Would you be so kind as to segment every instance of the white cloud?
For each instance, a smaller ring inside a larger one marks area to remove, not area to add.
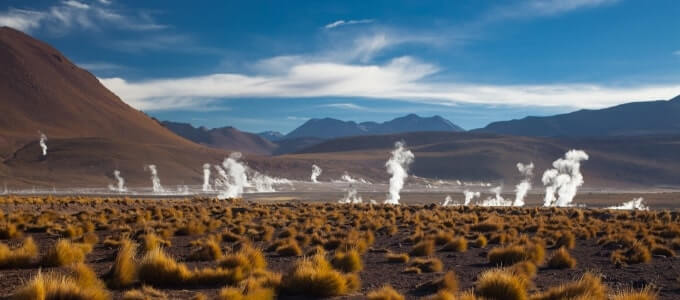
[[[674,51],[673,54],[677,56],[680,56],[680,50],[676,50],[678,51]]]
[[[372,19],[363,19],[359,20],[338,20],[334,22],[328,24],[324,26],[324,28],[329,29],[331,29],[342,26],[360,24],[365,24],[372,23],[375,21]]]
[[[141,31],[146,30],[155,30],[165,28],[165,25],[158,24],[148,15],[142,12],[135,15],[125,15],[107,6],[111,2],[103,1],[98,2],[104,5],[99,5],[95,2],[88,3],[72,0],[67,0],[42,10],[20,9],[10,8],[6,11],[0,13],[0,26],[8,26],[25,32],[29,32],[43,28],[52,32],[61,33],[65,33],[72,29],[97,30],[105,26],[113,26],[120,29]]]
[[[330,104],[325,104],[320,106],[324,107],[337,108],[341,109],[354,110],[366,110],[367,108],[362,106],[351,103],[332,103]]]
[[[464,103],[544,106],[562,106],[578,108],[600,108],[631,101],[668,99],[680,93],[680,84],[670,85],[610,86],[587,83],[579,84],[501,85],[433,81],[428,78],[439,71],[438,67],[404,55],[382,64],[312,63],[293,64],[282,74],[260,74],[250,75],[235,73],[225,73],[194,77],[161,79],[135,82],[129,82],[121,78],[101,78],[102,83],[134,107],[145,110],[174,109],[183,106],[202,105],[204,99],[235,98],[302,98],[325,97],[356,97],[413,101],[444,105]]]
[[[491,10],[482,18],[478,22],[482,23],[495,22],[510,19],[521,19],[553,16],[567,13],[581,9],[593,8],[616,3],[621,0],[527,0],[525,1],[519,1],[509,5],[499,6]]]

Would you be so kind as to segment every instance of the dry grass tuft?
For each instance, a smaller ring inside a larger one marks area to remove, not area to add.
[[[126,291],[123,295],[122,299],[125,300],[164,300],[168,299],[167,295],[161,291],[155,289],[149,286],[142,286],[142,289],[135,289]]]
[[[412,256],[429,256],[435,253],[435,242],[432,240],[423,240],[415,245],[409,253]]]
[[[42,262],[44,266],[63,266],[75,263],[84,262],[86,256],[92,249],[92,245],[81,243],[73,243],[65,239],[60,239],[47,253]]]
[[[551,300],[574,299],[603,300],[607,299],[607,288],[601,281],[600,277],[587,272],[580,280],[568,283],[555,287],[551,288],[544,292],[531,297],[532,300]]]
[[[35,300],[62,299],[85,300],[106,300],[111,299],[110,293],[104,288],[104,284],[97,279],[93,271],[83,264],[78,264],[73,267],[75,276],[59,276],[55,274],[51,274],[45,275],[40,272],[29,282],[18,290],[12,297],[12,299],[21,300]]]
[[[107,281],[108,286],[114,288],[121,288],[130,286],[137,280],[137,266],[135,261],[135,257],[137,249],[137,244],[128,239],[122,239],[112,267],[106,276],[108,280]]]
[[[406,263],[408,262],[410,258],[408,254],[406,253],[392,253],[388,252],[386,255],[387,262],[392,263]]]
[[[445,275],[440,278],[427,282],[417,287],[418,290],[426,291],[432,293],[432,292],[443,291],[454,294],[458,292],[459,283],[457,277],[453,271],[448,271]]]
[[[467,251],[468,245],[467,239],[463,237],[457,237],[445,244],[441,251],[446,251],[463,252]]]
[[[328,261],[322,255],[316,255],[311,258],[304,258],[298,261],[292,270],[282,278],[281,288],[283,292],[296,295],[302,295],[314,297],[327,297],[344,295],[359,288],[358,276],[351,274],[345,275],[333,269]]]
[[[529,245],[517,245],[501,248],[493,248],[488,254],[489,262],[495,265],[509,266],[524,261],[530,261],[536,264],[539,264],[544,260],[545,250],[542,245],[534,244]]]
[[[560,247],[559,249],[554,251],[552,256],[548,261],[548,265],[550,268],[561,269],[569,268],[570,270],[576,266],[576,261],[569,253],[564,247]]]
[[[524,300],[528,299],[527,288],[529,283],[524,277],[515,275],[506,271],[498,269],[490,270],[483,272],[475,285],[475,294],[485,299],[492,300]]]
[[[343,272],[347,273],[351,273],[358,272],[362,270],[363,266],[360,254],[357,250],[352,249],[345,252],[337,252],[331,261],[334,268]]]
[[[406,299],[402,295],[389,285],[386,285],[381,288],[377,290],[371,291],[367,294],[367,299],[372,300],[401,300]]]
[[[303,251],[295,240],[291,240],[278,247],[275,250],[278,255],[283,256],[298,256],[302,255]]]
[[[439,272],[443,270],[443,263],[438,258],[432,257],[434,258],[416,258],[411,260],[410,267],[416,268],[422,272],[430,273],[431,272]]]
[[[0,268],[19,268],[31,266],[37,260],[39,255],[38,251],[39,251],[34,241],[31,237],[27,237],[23,242],[22,246],[15,249],[11,249],[5,244],[0,244]]]
[[[620,292],[615,295],[610,299],[614,300],[655,300],[659,298],[656,292],[648,286],[643,289],[639,291],[630,291]]]

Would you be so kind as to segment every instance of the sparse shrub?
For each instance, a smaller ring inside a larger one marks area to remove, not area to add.
[[[562,231],[558,236],[554,246],[556,248],[564,247],[568,249],[573,249],[575,245],[575,238],[574,234],[568,231]]]
[[[488,258],[491,264],[508,266],[523,261],[530,261],[539,264],[543,261],[545,253],[544,249],[541,245],[534,244],[530,245],[521,246],[517,245],[503,248],[495,248],[490,251],[488,255]]]
[[[5,244],[0,244],[0,268],[9,268],[26,267],[32,265],[34,261],[39,257],[38,248],[32,238],[29,235],[23,242],[22,246],[15,249],[11,249]]]
[[[234,253],[228,254],[222,258],[219,262],[219,266],[226,268],[241,268],[244,272],[249,273],[256,270],[262,270],[266,268],[267,264],[265,257],[261,250],[254,248],[250,245],[244,244],[238,252]]]
[[[295,240],[291,240],[286,243],[276,248],[276,253],[281,256],[298,256],[302,255],[302,250],[299,246]]]
[[[480,248],[485,248],[488,243],[487,239],[484,235],[480,234],[481,235],[478,235],[475,241],[475,247]]]
[[[614,251],[611,256],[611,260],[614,264],[618,265],[625,264],[631,264],[646,263],[651,260],[651,254],[649,249],[637,242],[633,247],[626,251],[620,250]]]
[[[671,249],[662,245],[653,245],[651,249],[651,253],[654,255],[656,255],[668,257],[673,257],[675,256],[675,252]]]
[[[141,289],[135,289],[126,291],[123,295],[122,299],[125,300],[164,300],[168,299],[167,295],[161,291],[157,290],[152,287],[148,286],[142,286]]]
[[[243,279],[243,274],[241,269],[224,269],[220,268],[214,269],[208,268],[193,270],[189,270],[187,266],[176,261],[165,254],[161,248],[156,248],[146,254],[140,261],[138,271],[138,277],[141,282],[157,286],[181,286],[225,284],[231,284],[236,283]]]
[[[342,271],[346,273],[351,273],[360,271],[363,267],[360,255],[358,251],[352,249],[348,251],[344,252],[337,252],[331,261],[332,264],[335,269]]]
[[[538,268],[537,267],[533,262],[528,261],[524,261],[524,262],[517,263],[507,268],[507,270],[508,270],[515,274],[526,277],[528,279],[535,277]]]
[[[607,288],[601,281],[600,277],[587,272],[580,280],[560,285],[560,286],[550,288],[545,292],[532,296],[532,300],[549,300],[572,299],[583,299],[602,300],[606,300]]]
[[[560,247],[559,249],[554,251],[552,256],[548,261],[548,266],[551,268],[561,269],[568,268],[574,268],[576,264],[576,259],[572,258],[568,251],[564,247]]]
[[[54,247],[50,249],[45,257],[43,257],[43,265],[48,266],[63,266],[84,261],[86,256],[92,249],[92,244],[74,243],[64,239],[60,239],[54,246]]]
[[[431,293],[439,291],[446,291],[454,294],[458,292],[458,287],[459,285],[457,277],[453,271],[448,271],[445,275],[440,278],[430,281],[418,286],[417,289],[423,291],[429,292]]]
[[[316,255],[311,258],[303,258],[297,262],[295,268],[283,276],[281,286],[282,291],[289,294],[310,296],[315,297],[326,297],[344,295],[358,288],[359,283],[357,275],[349,274],[345,275],[333,269],[328,261],[322,255]]]
[[[659,297],[656,292],[648,286],[643,289],[639,291],[629,291],[619,292],[610,299],[614,300],[655,300]]]
[[[6,223],[2,225],[0,225],[0,239],[12,239],[20,236],[20,231],[18,231],[16,225],[13,223]]]
[[[467,247],[468,243],[467,241],[468,240],[463,237],[458,237],[449,241],[442,249],[442,251],[446,251],[463,252],[467,251]]]
[[[222,258],[223,256],[222,250],[219,243],[215,238],[209,238],[200,242],[199,248],[190,254],[190,259],[193,260],[207,261],[218,260]]]
[[[92,280],[92,276],[93,272],[84,270],[87,266],[82,265],[76,267],[75,276],[59,276],[55,274],[51,274],[45,275],[40,272],[29,282],[18,290],[12,297],[12,299],[21,300],[29,300],[68,299],[107,300],[111,298],[109,292],[103,288],[103,284],[97,282]]]
[[[476,283],[475,288],[475,294],[485,299],[494,300],[524,300],[528,299],[527,289],[528,287],[528,282],[524,277],[515,275],[509,272],[497,269],[496,269],[483,272]]]
[[[435,248],[435,244],[433,240],[424,240],[415,245],[409,253],[412,256],[429,256],[433,254],[434,254]]]
[[[381,288],[377,290],[371,291],[367,294],[367,299],[372,300],[402,300],[405,298],[402,295],[389,285],[386,285]]]
[[[268,288],[259,288],[245,292],[238,288],[231,287],[227,287],[220,290],[217,300],[272,300],[275,298],[275,294],[273,290]]]
[[[409,256],[407,253],[387,253],[386,256],[387,261],[391,263],[406,263],[408,262],[410,257]]]
[[[137,244],[128,239],[123,239],[117,253],[113,264],[106,276],[108,280],[107,281],[108,286],[115,288],[121,288],[130,286],[137,280],[137,268],[135,260],[135,256],[137,248]]]
[[[412,260],[411,261],[410,265],[411,267],[415,267],[419,269],[423,272],[429,273],[432,272],[438,272],[442,271],[443,267],[441,260],[437,259],[439,258],[416,258]]]

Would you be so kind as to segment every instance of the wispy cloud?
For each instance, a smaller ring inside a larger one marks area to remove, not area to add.
[[[581,9],[593,8],[616,3],[621,0],[529,0],[525,1],[518,1],[512,4],[508,5],[499,6],[489,11],[484,17],[479,20],[481,22],[492,22],[510,19],[531,18],[552,16],[567,13]]]
[[[0,13],[0,26],[8,26],[26,32],[31,32],[40,29],[45,29],[54,33],[64,34],[73,29],[98,30],[108,26],[112,26],[119,29],[141,31],[162,29],[167,26],[155,22],[148,14],[140,12],[133,15],[125,14],[112,8],[110,1],[88,2],[88,3],[72,0],[66,0],[42,10],[10,8],[6,11]]]
[[[332,103],[328,104],[320,105],[322,107],[336,108],[340,109],[353,110],[366,110],[367,108],[356,104],[350,103]]]
[[[680,56],[680,50],[677,50],[673,52],[673,55]]]
[[[327,29],[331,29],[336,28],[342,26],[360,24],[365,24],[372,23],[376,20],[370,19],[362,19],[358,20],[338,20],[331,23],[325,25],[324,28]]]

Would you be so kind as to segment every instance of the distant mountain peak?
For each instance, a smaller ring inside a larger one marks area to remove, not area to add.
[[[311,119],[289,133],[286,138],[312,137],[324,139],[351,136],[399,133],[421,131],[448,131],[455,132],[464,130],[451,122],[439,116],[425,117],[421,117],[414,113],[411,113],[404,116],[396,118],[392,120],[381,123],[373,122],[364,122],[358,123],[354,121],[344,121],[327,117],[320,119]]]

